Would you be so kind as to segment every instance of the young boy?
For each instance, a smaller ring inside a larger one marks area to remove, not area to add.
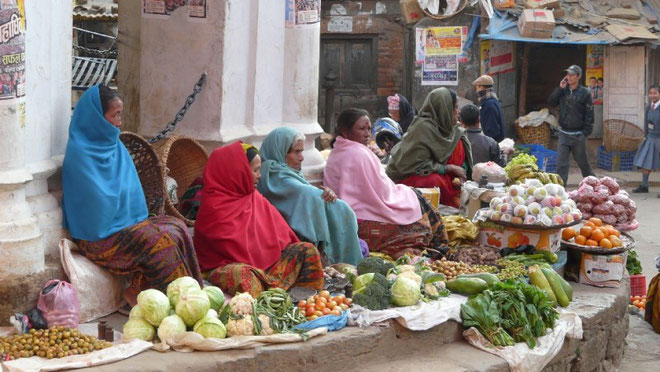
[[[506,165],[504,160],[501,155],[498,143],[493,139],[483,134],[481,129],[479,120],[480,116],[479,108],[472,104],[467,104],[460,109],[460,119],[461,123],[466,130],[468,138],[471,144],[473,162],[474,164],[491,161],[503,167]]]

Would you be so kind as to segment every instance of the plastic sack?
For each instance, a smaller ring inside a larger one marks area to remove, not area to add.
[[[500,151],[513,151],[514,149],[515,143],[513,139],[509,138],[505,138],[498,144],[500,149]]]
[[[474,164],[472,178],[475,182],[479,182],[483,174],[487,175],[489,183],[501,183],[506,182],[507,176],[505,170],[497,164],[491,161],[484,163],[479,163],[475,165]]]
[[[123,301],[122,295],[124,286],[123,280],[110,274],[109,272],[78,253],[76,244],[67,239],[61,239],[59,245],[61,262],[65,272],[73,286],[77,290],[78,296],[82,301],[80,304],[80,318],[81,322],[87,322],[105,316],[114,312],[122,305]]]
[[[79,318],[80,306],[75,288],[69,282],[58,280],[51,280],[46,283],[40,294],[37,307],[42,313],[47,322],[49,328],[55,326],[60,326],[72,328],[77,328],[79,323]]]
[[[551,114],[550,114],[548,109],[545,108],[539,111],[535,111],[531,112],[524,116],[520,117],[516,120],[517,125],[522,128],[527,127],[537,127],[543,124],[543,123],[547,123],[556,128],[557,124],[556,118]]]
[[[325,327],[330,331],[335,331],[343,329],[347,325],[349,313],[349,311],[343,311],[341,315],[327,315],[317,318],[317,319],[300,324],[295,327],[294,326],[294,330],[306,330],[308,331],[317,328]]]
[[[25,314],[27,315],[30,322],[32,328],[37,329],[47,329],[48,327],[47,322],[43,316],[42,312],[37,308],[35,308],[28,310],[29,311]]]

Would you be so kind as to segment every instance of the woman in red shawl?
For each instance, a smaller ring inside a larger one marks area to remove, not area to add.
[[[257,150],[253,146],[238,142],[215,150],[210,156],[204,171],[201,201],[195,225],[194,242],[200,266],[208,280],[228,293],[247,292],[256,298],[263,290],[274,287],[288,289],[293,286],[309,287],[318,290],[323,289],[323,271],[319,252],[313,244],[299,241],[280,213],[255,189],[260,176],[261,160]]]

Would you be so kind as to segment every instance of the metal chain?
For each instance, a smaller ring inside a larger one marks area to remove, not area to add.
[[[170,132],[174,130],[176,125],[182,120],[186,113],[189,108],[195,100],[197,95],[202,89],[207,79],[207,75],[204,71],[198,81],[195,85],[191,94],[186,98],[186,102],[176,115],[173,121],[169,122],[164,130],[163,130],[157,134],[152,138],[147,141],[152,144],[160,140],[165,138]]]
[[[115,47],[117,40],[115,38],[113,42],[108,49],[104,50],[94,49],[81,46],[77,45],[73,45],[73,48],[98,57],[107,58],[117,58],[118,52]]]

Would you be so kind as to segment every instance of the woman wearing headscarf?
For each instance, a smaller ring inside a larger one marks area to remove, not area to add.
[[[192,276],[202,284],[201,274],[188,229],[182,221],[168,216],[149,217],[141,184],[131,156],[119,138],[123,105],[122,100],[104,85],[90,87],[82,96],[73,113],[62,171],[63,194],[62,198],[63,224],[81,251],[88,259],[118,275],[132,275],[132,283],[123,296],[130,305],[135,305],[138,292],[151,288],[165,290],[168,283],[181,276]]]
[[[396,94],[387,98],[389,115],[394,120],[401,126],[402,134],[406,133],[414,118],[416,114],[416,110],[414,108],[404,96],[399,94]]]
[[[201,268],[209,281],[228,293],[249,292],[254,298],[264,290],[272,287],[287,289],[294,286],[308,287],[317,290],[323,289],[323,271],[319,252],[313,244],[300,241],[277,209],[257,191],[256,187],[261,175],[261,159],[257,150],[251,145],[236,142],[213,151],[204,169],[201,202],[195,225],[194,241]]]
[[[443,254],[447,249],[447,234],[441,218],[424,197],[407,186],[394,184],[384,171],[377,157],[366,147],[370,139],[370,122],[367,111],[351,108],[341,112],[337,119],[336,139],[333,150],[328,159],[324,173],[324,184],[334,190],[354,211],[358,219],[358,236],[367,242],[370,252],[381,252],[396,258],[408,252],[419,255],[424,250],[430,249]]]
[[[402,140],[392,151],[392,157],[386,169],[387,174],[396,182],[410,186],[423,188],[438,187],[440,191],[440,200],[441,204],[455,207],[459,207],[460,185],[465,179],[471,176],[472,168],[471,148],[464,129],[457,125],[457,99],[455,93],[445,88],[438,88],[429,93],[419,113],[411,125],[407,134]]]
[[[261,178],[257,186],[259,191],[282,215],[300,239],[311,242],[321,249],[331,263],[345,263],[356,265],[362,260],[361,248],[357,233],[357,222],[355,214],[345,202],[337,199],[333,191],[327,187],[317,188],[308,183],[301,172],[305,136],[293,128],[281,127],[269,133],[263,141],[260,151],[263,161],[261,168]]]

